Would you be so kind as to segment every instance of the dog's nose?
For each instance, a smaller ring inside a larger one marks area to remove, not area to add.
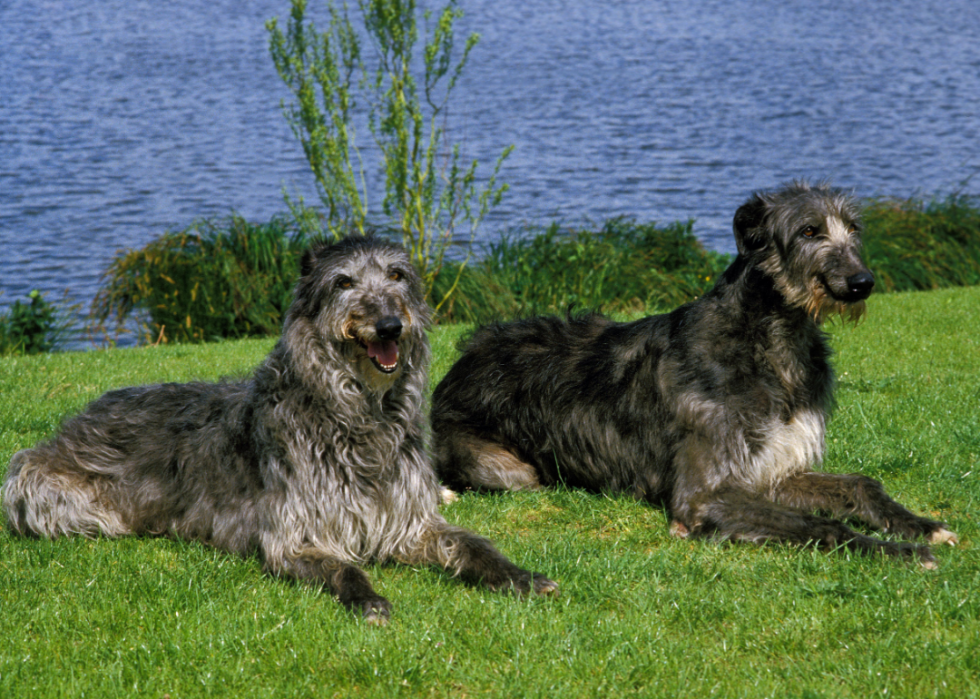
[[[851,294],[858,295],[869,295],[875,284],[874,276],[869,272],[862,272],[847,278],[846,283]]]
[[[375,328],[378,338],[382,340],[395,340],[400,336],[403,326],[401,320],[395,316],[384,316],[375,323]]]

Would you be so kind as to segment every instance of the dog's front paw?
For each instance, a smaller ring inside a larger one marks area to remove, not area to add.
[[[364,622],[370,625],[379,626],[386,626],[390,618],[391,604],[388,600],[382,597],[375,597],[360,601],[353,607],[360,609]]]
[[[557,583],[540,574],[535,573],[533,576],[533,590],[535,594],[546,596],[559,596],[559,588]]]
[[[918,562],[921,567],[930,570],[938,569],[938,564],[934,555],[928,546],[907,542],[885,542],[867,538],[865,539],[872,544],[865,551],[870,552],[874,551],[876,546],[880,553],[910,562]]]
[[[938,563],[934,555],[929,547],[910,544],[908,545],[911,552],[910,558],[914,558],[918,560],[919,565],[923,568],[929,570],[934,570],[938,569]]]
[[[558,584],[540,574],[534,573],[520,569],[516,569],[497,581],[484,580],[485,584],[492,590],[497,591],[512,592],[521,598],[533,592],[535,594],[557,596],[558,592]]]
[[[940,527],[927,536],[927,541],[931,544],[937,545],[946,544],[953,546],[958,544],[958,538],[956,534],[948,530],[944,527]]]

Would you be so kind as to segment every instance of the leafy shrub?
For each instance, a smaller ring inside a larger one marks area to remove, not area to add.
[[[15,301],[6,314],[0,315],[0,354],[34,354],[51,351],[55,348],[66,326],[56,306],[46,300],[38,290],[32,290],[28,295],[29,303],[24,303],[19,300]]]
[[[866,261],[876,276],[877,288],[882,291],[920,290],[980,283],[980,210],[973,199],[958,194],[942,200],[926,202],[919,200],[875,199],[867,203],[864,213]]]
[[[307,227],[295,218],[278,217],[265,224],[252,224],[236,214],[222,222],[200,221],[179,232],[167,232],[143,248],[126,252],[115,259],[103,276],[102,286],[93,303],[92,315],[100,327],[112,320],[120,331],[128,320],[138,313],[143,340],[198,342],[215,339],[278,334],[285,311],[291,300],[291,292],[298,275],[299,259],[309,239]]]

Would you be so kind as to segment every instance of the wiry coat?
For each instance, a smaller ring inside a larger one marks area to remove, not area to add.
[[[370,620],[383,623],[389,613],[389,602],[374,593],[365,575],[352,564],[374,559],[437,564],[492,587],[551,593],[555,583],[515,567],[486,540],[448,524],[437,511],[438,485],[426,451],[423,408],[430,354],[426,333],[429,317],[419,280],[404,250],[374,237],[352,237],[333,245],[319,245],[307,252],[281,339],[251,379],[243,382],[172,384],[126,388],[105,394],[80,415],[67,421],[55,439],[14,455],[2,493],[8,524],[19,533],[40,536],[158,534],[198,540],[240,554],[259,552],[269,573],[317,581]]]
[[[626,492],[669,508],[674,535],[714,535],[751,541],[782,540],[906,556],[916,553],[926,565],[935,565],[928,547],[881,541],[854,532],[839,521],[816,516],[814,511],[861,519],[875,527],[909,537],[928,535],[932,541],[956,541],[939,523],[915,516],[887,497],[879,483],[863,476],[816,473],[824,455],[826,422],[832,408],[834,380],[828,344],[818,324],[829,313],[859,316],[874,279],[861,260],[858,211],[853,201],[836,190],[799,183],[775,192],[758,194],[737,211],[734,224],[739,255],[707,295],[670,313],[621,324],[594,314],[568,318],[542,317],[483,327],[474,334],[460,358],[434,392],[432,414],[436,472],[450,488],[515,489],[561,484],[598,491]]]

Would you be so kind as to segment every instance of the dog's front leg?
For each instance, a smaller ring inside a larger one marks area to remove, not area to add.
[[[420,549],[415,556],[426,562],[439,565],[471,583],[484,585],[493,590],[510,590],[520,595],[532,592],[544,595],[557,595],[559,585],[542,575],[519,568],[495,548],[489,540],[465,529],[451,526],[444,521],[435,521],[423,537]]]
[[[843,547],[864,555],[882,554],[902,559],[916,559],[926,568],[936,568],[936,562],[930,548],[905,542],[893,542],[876,539],[856,532],[840,521],[819,516],[767,500],[761,495],[730,486],[724,486],[698,499],[693,509],[696,513],[697,525],[691,529],[693,534],[759,543],[778,541],[800,545],[813,543],[825,550]]]
[[[267,557],[265,561],[265,570],[276,577],[284,577],[307,583],[319,585],[336,597],[341,604],[355,613],[360,613],[368,624],[385,625],[390,617],[391,605],[389,601],[375,592],[366,574],[356,566],[315,550],[308,550],[296,555],[286,555],[277,558]]]
[[[816,472],[806,472],[786,478],[773,489],[774,499],[778,502],[803,510],[825,512],[840,518],[855,518],[868,524],[875,528],[907,538],[925,537],[930,543],[955,545],[959,541],[954,533],[946,529],[943,523],[915,515],[890,497],[878,481],[860,474],[831,474]]]
[[[935,558],[928,547],[902,542],[883,541],[856,532],[840,521],[819,516],[767,499],[763,495],[737,485],[736,468],[727,468],[724,459],[719,457],[706,442],[692,437],[678,450],[675,460],[674,487],[671,499],[672,533],[681,536],[714,536],[732,540],[759,543],[773,541],[804,545],[814,543],[822,549],[829,550],[842,546],[865,555],[881,554],[904,559],[917,558],[924,567],[936,568]]]

